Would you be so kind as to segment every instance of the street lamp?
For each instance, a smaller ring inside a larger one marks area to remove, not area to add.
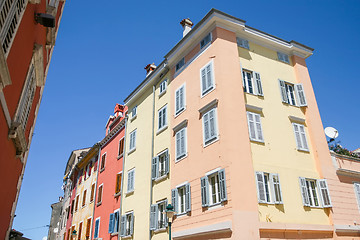
[[[77,231],[75,229],[73,230],[71,236],[72,234],[72,239],[75,240],[77,235]]]
[[[175,213],[174,208],[171,204],[168,204],[166,208],[166,214],[168,219],[169,229],[169,240],[171,240],[171,231],[172,219]]]

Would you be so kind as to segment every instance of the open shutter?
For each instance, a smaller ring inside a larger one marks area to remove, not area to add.
[[[168,219],[166,215],[166,208],[168,205],[168,201],[166,198],[165,203],[165,207],[163,215],[164,213],[165,215],[165,220],[164,218],[165,224],[165,228],[169,227],[168,226]]]
[[[294,131],[296,141],[297,147],[297,149],[303,149],[301,138],[300,134],[299,125],[295,123],[292,123]]]
[[[99,228],[99,220],[100,219],[96,220],[95,224],[94,237],[95,238],[99,237],[98,236]]]
[[[130,235],[133,235],[134,225],[134,216],[133,212],[129,214],[131,215],[130,227]]]
[[[109,223],[109,227],[108,231],[109,233],[113,233],[114,231],[114,213],[112,213],[110,214]]]
[[[284,81],[279,79],[279,84],[280,90],[282,101],[282,102],[287,103],[288,103],[288,97],[286,91],[285,83]]]
[[[209,201],[208,196],[209,196],[208,191],[208,177],[206,176],[201,178],[201,191],[202,203],[202,207],[207,207],[209,205]]]
[[[298,105],[301,106],[307,106],[307,103],[304,90],[302,84],[295,84],[295,92],[297,99]]]
[[[301,177],[299,177],[299,180],[301,192],[303,201],[303,205],[306,206],[310,206],[310,201],[309,196],[307,191],[306,180],[305,178]]]
[[[261,80],[260,73],[256,72],[252,73],[255,75],[253,77],[255,81],[255,87],[257,96],[258,95],[263,96],[263,92]]]
[[[176,101],[175,113],[177,113],[179,111],[180,107],[180,90],[178,90],[177,89],[176,94],[175,103]]]
[[[126,215],[122,215],[121,217],[120,226],[120,236],[123,237],[125,236],[126,224]]]
[[[256,179],[258,194],[258,202],[261,203],[266,203],[265,187],[264,178],[263,172],[256,172]]]
[[[172,204],[174,208],[174,211],[177,212],[178,212],[178,206],[177,202],[178,196],[178,190],[176,189],[172,189],[172,195],[171,193],[172,199]]]
[[[169,174],[169,152],[170,151],[166,150],[165,157],[165,175]]]
[[[185,190],[186,195],[185,204],[185,210],[186,212],[190,212],[191,210],[191,198],[190,183],[189,183],[185,185],[185,188],[186,192]]]
[[[153,157],[152,162],[152,180],[155,180],[156,179],[158,174],[157,175],[158,171],[158,157]]]
[[[298,125],[299,127],[300,135],[302,143],[303,148],[304,150],[308,150],[308,146],[305,132],[305,129],[303,125]]]
[[[262,130],[261,122],[260,118],[260,114],[253,114],[255,118],[255,123],[256,131],[257,139],[258,141],[262,141],[263,142],[264,140]]]
[[[150,230],[155,230],[157,229],[157,225],[156,223],[157,221],[156,214],[158,210],[158,205],[156,204],[152,204],[150,208]]]
[[[319,179],[321,180],[317,180],[318,187],[319,191],[320,189],[321,197],[323,205],[324,208],[331,207],[332,207],[331,201],[328,188],[327,181],[326,179]]]
[[[272,173],[271,175],[270,173],[270,179],[272,186],[273,192],[272,190],[274,202],[276,204],[281,204],[283,203],[282,198],[281,188],[280,183],[279,175],[277,174]]]
[[[249,136],[251,140],[256,140],[256,132],[255,127],[254,114],[250,112],[247,112],[248,121],[249,135]]]
[[[207,88],[206,74],[206,70],[204,67],[201,71],[201,75],[202,87],[202,92],[204,95],[204,91],[205,92]]]
[[[218,174],[219,178],[220,194],[220,201],[222,202],[227,200],[227,195],[226,180],[225,169],[220,169],[222,170],[219,170]]]

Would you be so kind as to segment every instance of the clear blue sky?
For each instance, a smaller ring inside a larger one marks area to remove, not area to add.
[[[179,23],[183,18],[189,17],[195,24],[201,20],[211,8],[216,8],[224,12],[247,21],[247,25],[287,40],[294,40],[314,48],[314,55],[306,59],[324,126],[332,126],[339,129],[341,144],[352,150],[360,147],[359,137],[360,101],[360,78],[357,72],[360,65],[360,0],[336,1],[328,0],[278,1],[227,1],[223,0],[191,1],[93,1],[71,1],[66,2],[65,7],[37,121],[16,213],[14,228],[20,230],[43,226],[49,224],[52,204],[62,195],[61,184],[66,163],[72,150],[91,146],[104,137],[104,126],[116,103],[120,103],[145,77],[144,66],[150,63],[160,64],[165,54],[182,38],[182,29]],[[23,231],[25,236],[37,240],[47,235],[47,227]]]

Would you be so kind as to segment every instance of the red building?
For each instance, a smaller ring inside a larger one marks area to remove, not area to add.
[[[0,102],[1,107],[0,116],[0,197],[0,239],[8,239],[13,220],[29,149],[47,74],[64,6],[64,1],[54,0],[1,0],[0,5]]]
[[[99,171],[97,181],[96,203],[93,217],[92,238],[102,238],[103,240],[118,239],[120,212],[121,189],[123,161],[125,126],[125,118],[126,110],[124,106],[119,104],[116,104],[113,116],[110,116],[106,124],[106,136],[100,143],[101,149],[99,161]]]

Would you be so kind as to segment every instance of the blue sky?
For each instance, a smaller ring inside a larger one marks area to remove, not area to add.
[[[216,8],[224,12],[247,21],[247,25],[287,40],[294,40],[314,48],[314,55],[306,59],[324,126],[333,126],[339,130],[341,144],[352,150],[360,147],[359,136],[360,103],[359,99],[360,79],[356,72],[360,64],[359,58],[360,54],[360,0],[336,1],[326,0],[281,1],[213,1],[136,1],[67,1],[65,7],[36,125],[13,227],[20,230],[43,226],[50,223],[51,206],[62,194],[61,186],[65,165],[72,150],[91,146],[105,136],[104,126],[116,103],[122,103],[124,98],[145,78],[145,66],[150,63],[160,64],[165,54],[182,38],[182,28],[179,23],[184,18],[190,18],[195,24],[201,20],[211,8]],[[25,236],[35,240],[47,235],[47,227],[23,231]]]

